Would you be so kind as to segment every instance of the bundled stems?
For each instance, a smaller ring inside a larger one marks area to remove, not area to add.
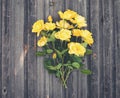
[[[63,84],[64,87],[67,88],[67,79],[68,79],[71,72],[71,70],[69,68],[67,72],[67,70],[65,71],[66,70],[62,70],[61,80]]]

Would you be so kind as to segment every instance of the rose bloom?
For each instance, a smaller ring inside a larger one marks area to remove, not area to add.
[[[83,16],[77,15],[75,18],[70,20],[72,23],[77,24],[78,28],[86,27],[87,25],[85,18]]]
[[[64,13],[60,11],[58,13],[61,19],[64,19],[69,20],[75,17],[76,17],[77,13],[71,10],[68,10],[64,12]]]
[[[51,22],[53,21],[52,16],[49,15],[48,17],[48,21]]]
[[[57,39],[61,39],[59,40],[65,41],[63,40],[69,41],[71,37],[71,31],[66,29],[63,29],[59,31],[60,32],[55,33],[55,38]]]
[[[44,36],[42,37],[38,40],[37,45],[41,47],[44,46],[47,42],[47,38]]]
[[[72,34],[73,32],[73,36],[80,37],[81,34],[81,30],[79,29],[73,29]]]
[[[78,56],[84,56],[84,55],[86,51],[86,50],[80,43],[74,42],[70,42],[68,45],[69,50],[68,53],[70,54],[74,54]]]
[[[82,37],[84,41],[90,45],[92,45],[94,42],[92,35],[92,33],[87,30],[81,30],[81,37]]]
[[[43,31],[44,27],[44,21],[43,20],[39,20],[35,22],[32,27],[32,32],[38,33],[37,34],[38,37],[39,35],[42,29]]]
[[[55,23],[45,23],[45,30],[54,30],[56,27]]]
[[[68,22],[64,20],[60,20],[59,22],[56,22],[57,27],[60,28],[69,29],[74,27],[68,23]]]

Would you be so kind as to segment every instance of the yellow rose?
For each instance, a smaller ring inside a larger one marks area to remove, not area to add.
[[[73,36],[80,37],[81,33],[81,30],[79,29],[75,29],[72,31],[73,35]]]
[[[55,33],[55,38],[58,39],[62,40],[63,41],[64,40],[69,41],[71,37],[71,31],[66,29],[63,29],[59,31],[60,32]]]
[[[42,29],[43,31],[44,27],[44,21],[43,20],[39,20],[35,22],[32,27],[32,32],[38,33],[37,34],[38,37],[39,35]]]
[[[79,43],[74,42],[70,42],[68,45],[69,50],[68,53],[70,54],[74,54],[78,56],[84,56],[84,55],[86,51],[86,49]]]
[[[55,23],[45,23],[45,30],[54,30],[56,27]]]
[[[59,22],[56,22],[57,27],[60,28],[69,29],[74,27],[68,23],[68,22],[64,20],[60,20]]]
[[[85,42],[89,44],[90,45],[92,45],[94,41],[92,35],[92,33],[87,30],[81,30],[81,36]]]
[[[44,46],[47,42],[47,38],[44,36],[42,37],[38,40],[37,45],[41,47]]]
[[[85,18],[83,16],[77,15],[74,19],[70,19],[71,22],[75,24],[77,24],[78,28],[84,27],[88,26],[87,25]]]
[[[52,58],[55,59],[56,59],[57,56],[56,53],[53,53]]]
[[[48,16],[48,21],[51,22],[53,21],[52,16]]]
[[[64,19],[69,20],[75,17],[76,17],[77,13],[71,10],[68,10],[64,12],[64,13],[60,11],[58,13],[61,19]]]

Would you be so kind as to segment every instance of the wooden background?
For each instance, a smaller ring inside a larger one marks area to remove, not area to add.
[[[0,0],[0,98],[120,98],[120,0]],[[69,8],[73,10],[86,17],[88,25],[88,29],[92,32],[95,40],[93,47],[93,55],[86,58],[86,63],[87,67],[93,71],[93,74],[89,76],[84,75],[77,71],[74,71],[71,75],[68,81],[68,89],[62,88],[60,83],[57,78],[53,75],[48,75],[47,71],[43,68],[43,58],[37,58],[35,55],[36,50],[38,50],[36,46],[36,38],[35,34],[31,33],[31,28],[33,23],[38,19],[46,19],[50,13],[56,21],[58,18],[57,11],[61,10],[63,11]]]

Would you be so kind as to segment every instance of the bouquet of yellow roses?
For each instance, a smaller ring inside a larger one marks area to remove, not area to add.
[[[44,20],[40,20],[36,21],[33,25],[32,32],[36,33],[39,39],[37,42],[38,47],[42,47],[42,51],[38,51],[37,50],[36,55],[40,56],[44,56],[44,62],[45,68],[47,68],[49,72],[51,72],[53,73],[61,80],[64,87],[67,88],[67,79],[68,79],[71,72],[76,69],[79,69],[82,73],[87,74],[91,74],[91,71],[88,69],[84,69],[83,58],[84,60],[85,55],[93,53],[92,52],[92,50],[88,48],[93,44],[94,40],[93,41],[92,33],[85,29],[85,28],[87,25],[85,18],[77,13],[71,10],[66,10],[65,12],[59,11],[58,13],[60,17],[60,20],[55,22],[53,22],[52,16],[48,16],[48,22],[44,22]]]

